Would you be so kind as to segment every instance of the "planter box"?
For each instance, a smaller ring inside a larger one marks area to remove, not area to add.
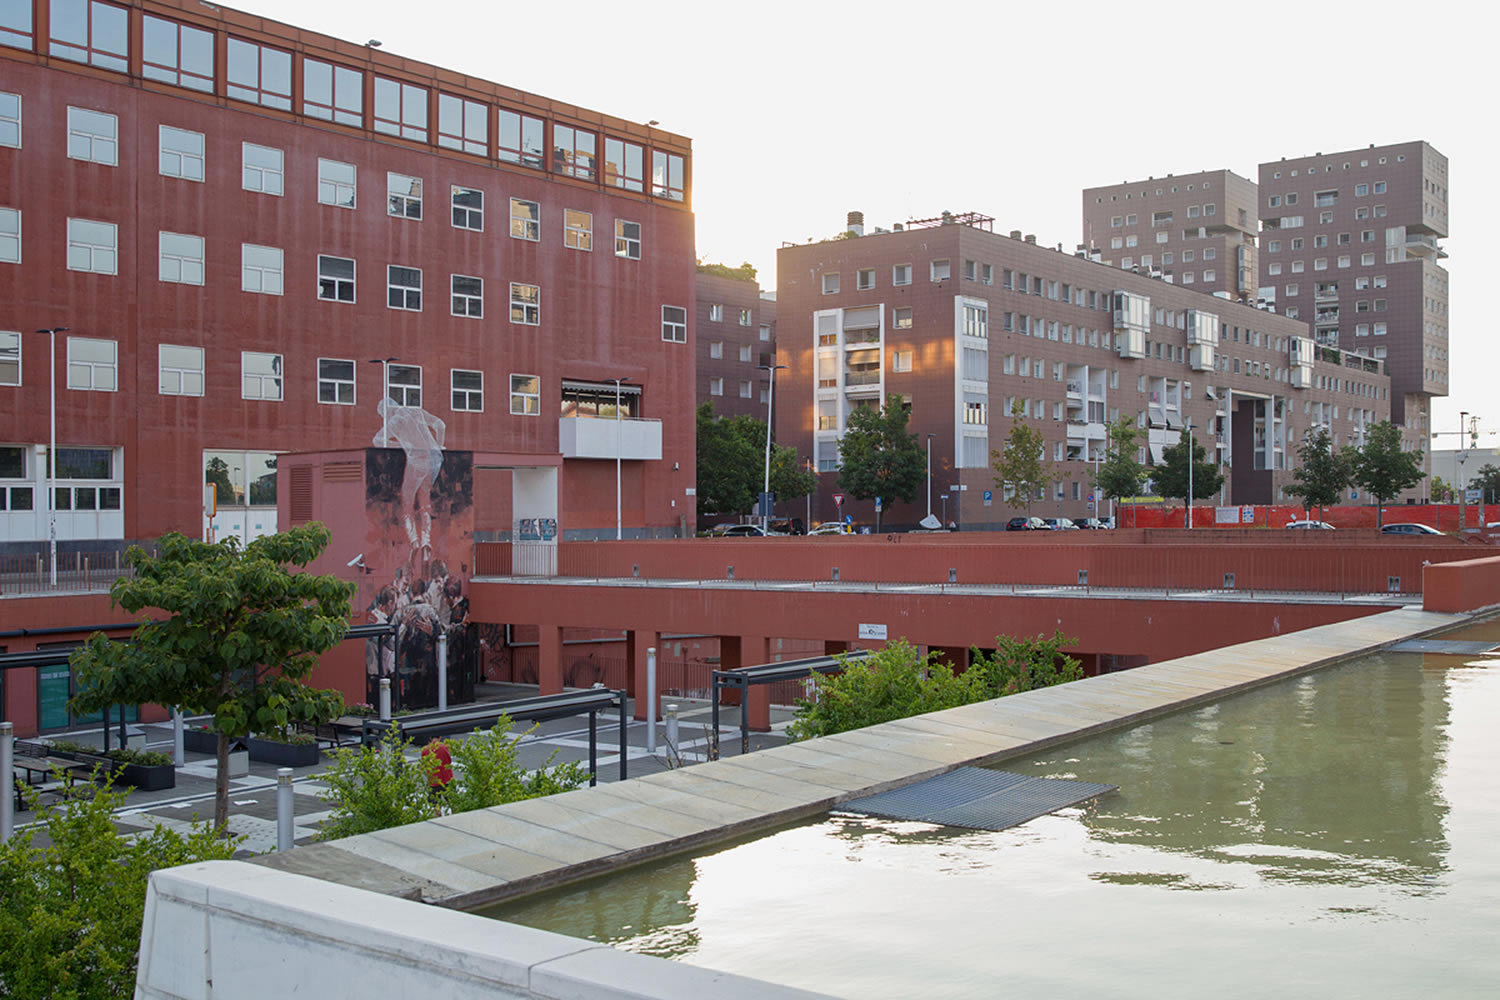
[[[185,751],[213,755],[217,754],[217,733],[209,730],[197,729],[185,729],[183,734]]]
[[[251,760],[286,767],[309,767],[317,765],[320,759],[319,747],[316,743],[302,744],[291,744],[252,736],[246,740]]]
[[[171,765],[147,765],[126,763],[117,766],[116,775],[117,779],[145,791],[156,791],[175,787],[175,767]]]

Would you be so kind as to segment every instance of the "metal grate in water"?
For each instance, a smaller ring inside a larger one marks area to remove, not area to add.
[[[1469,641],[1430,639],[1412,639],[1401,642],[1389,647],[1389,651],[1398,652],[1467,655],[1481,654],[1498,649],[1497,643],[1485,641]]]
[[[1059,779],[1042,778],[982,768],[964,767],[900,789],[848,801],[839,806],[839,810],[895,819],[914,820],[973,829],[1001,830],[1115,790],[1117,786]]]

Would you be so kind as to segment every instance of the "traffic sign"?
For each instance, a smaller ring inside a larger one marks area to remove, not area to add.
[[[1465,490],[1465,496],[1466,502],[1473,503],[1479,502],[1482,498],[1482,490],[1477,488],[1470,488]]]
[[[882,498],[878,496],[874,498],[875,506],[875,512],[882,512]]]
[[[984,493],[983,500],[984,506],[988,507],[992,505],[992,500],[993,496],[991,490],[985,490]]]
[[[841,493],[833,493],[832,498],[836,506],[842,506],[845,499],[845,495]]]

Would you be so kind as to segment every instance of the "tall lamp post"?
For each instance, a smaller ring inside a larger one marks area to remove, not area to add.
[[[617,541],[623,539],[622,514],[622,474],[623,430],[621,419],[622,385],[629,379],[619,378],[607,379],[616,385],[616,402],[615,419],[617,430],[616,469],[616,499]]]
[[[1457,458],[1457,490],[1460,508],[1459,513],[1459,529],[1461,535],[1467,528],[1467,519],[1465,485],[1463,469],[1467,457],[1464,445],[1464,436],[1467,411],[1460,411],[1460,417],[1459,448]],[[1483,516],[1479,519],[1483,522]]]
[[[390,406],[388,368],[390,364],[399,360],[397,357],[369,359],[369,363],[382,365],[382,384],[381,397],[385,404],[381,407],[382,421],[382,433],[381,437],[382,447],[389,447],[388,432],[388,413]]]
[[[1188,483],[1188,490],[1186,520],[1186,528],[1190,530],[1193,526],[1193,475],[1195,460],[1195,450],[1193,434],[1193,426],[1189,418],[1185,423],[1185,428],[1187,435]]]
[[[929,519],[932,514],[931,499],[932,501],[932,485],[931,454],[932,440],[935,435],[935,432],[928,432],[926,436],[927,454],[926,458],[927,468],[926,472],[927,484],[927,507],[926,514]]]
[[[57,541],[56,518],[56,455],[57,443],[56,420],[56,334],[68,332],[68,327],[41,328],[35,332],[49,334],[50,366],[50,402],[49,406],[50,436],[48,455],[48,489],[50,585],[57,586]]]
[[[768,397],[768,408],[764,482],[762,496],[769,494],[769,479],[772,433],[773,426],[775,370],[787,369],[787,365],[775,364],[769,365],[759,365],[758,369],[769,371],[770,383]],[[769,532],[770,513],[767,509],[762,515],[762,531]]]

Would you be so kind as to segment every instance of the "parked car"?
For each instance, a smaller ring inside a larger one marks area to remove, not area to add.
[[[1064,517],[1049,517],[1042,519],[1048,526],[1052,530],[1080,530],[1078,525],[1071,519]]]
[[[840,522],[823,522],[816,525],[807,533],[809,536],[822,535],[843,535],[851,533],[847,530],[846,525]]]
[[[1325,522],[1318,520],[1295,520],[1288,523],[1285,527],[1289,530],[1305,529],[1310,530],[1335,530],[1334,526]]]
[[[798,536],[806,534],[803,519],[799,517],[775,518],[770,521],[770,534],[776,534]]]
[[[1444,533],[1429,526],[1418,523],[1393,523],[1384,525],[1381,529],[1381,534],[1400,535],[1417,535],[1440,536]]]
[[[779,533],[764,531],[760,526],[752,524],[737,524],[727,526],[723,532],[718,537],[765,537]]]
[[[1085,530],[1104,530],[1110,527],[1106,523],[1094,517],[1089,517],[1085,518],[1076,518],[1072,519],[1075,525],[1079,528]]]
[[[1051,530],[1051,526],[1039,517],[1022,517],[1013,517],[1007,524],[1005,530],[1010,531],[1041,530]]]

